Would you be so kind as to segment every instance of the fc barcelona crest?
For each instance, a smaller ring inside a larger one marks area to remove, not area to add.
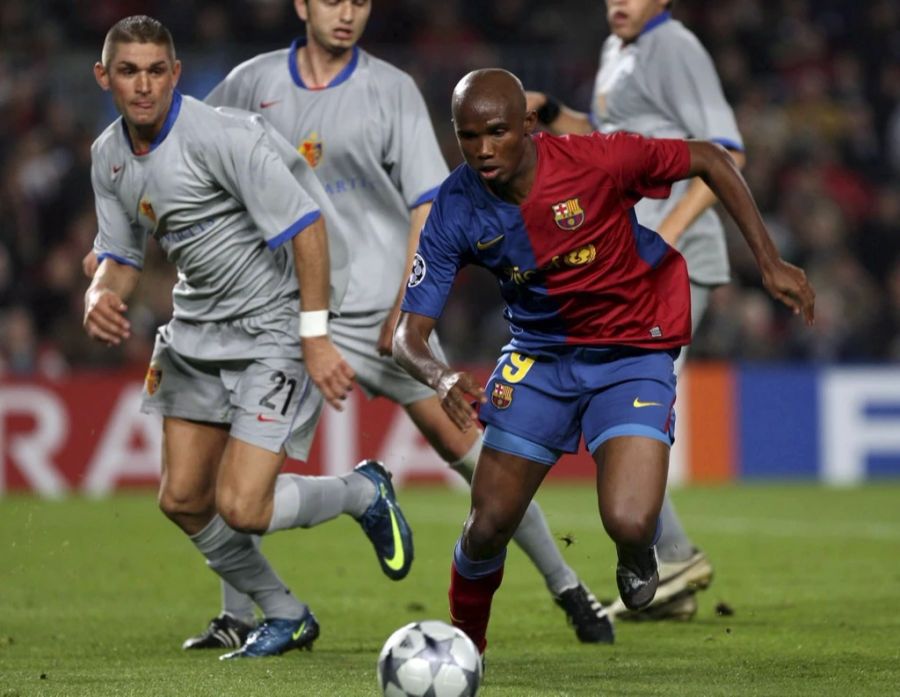
[[[322,144],[318,137],[317,132],[312,132],[307,139],[302,142],[298,148],[298,152],[303,156],[311,167],[315,168],[321,160],[322,154]]]
[[[494,407],[498,409],[505,409],[509,407],[512,401],[514,388],[513,386],[504,384],[500,382],[496,382],[493,389],[491,397],[491,401]]]
[[[160,386],[162,374],[162,370],[152,364],[148,368],[145,379],[145,390],[149,396],[153,396]]]
[[[554,214],[554,220],[558,227],[564,230],[570,231],[579,228],[583,223],[585,218],[585,214],[580,205],[578,198],[574,198],[566,201],[557,203],[551,206]]]

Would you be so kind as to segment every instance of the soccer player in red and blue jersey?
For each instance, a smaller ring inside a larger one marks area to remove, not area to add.
[[[622,599],[631,610],[647,606],[653,598],[658,581],[655,544],[673,434],[675,387],[673,361],[690,339],[690,292],[685,262],[679,253],[638,222],[632,207],[643,197],[667,197],[672,181],[701,176],[733,216],[757,260],[767,290],[812,323],[815,295],[803,271],[780,259],[744,181],[728,154],[715,143],[646,138],[629,134],[574,136],[532,135],[537,120],[515,75],[494,69],[469,73],[456,86],[451,103],[456,133],[466,164],[456,169],[441,187],[421,237],[394,339],[394,356],[413,376],[435,389],[447,414],[465,431],[479,419],[485,425],[484,445],[472,483],[471,510],[454,552],[450,591],[450,618],[484,651],[491,600],[502,579],[506,546],[524,511],[550,467],[565,452],[575,452],[582,436],[597,465],[597,493],[601,521],[618,549],[617,582]],[[455,371],[432,354],[427,344],[459,268],[468,263],[483,266],[497,276],[512,334],[485,391],[469,373]]]

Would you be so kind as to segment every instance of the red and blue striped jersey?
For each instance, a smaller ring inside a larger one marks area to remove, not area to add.
[[[655,232],[639,225],[632,207],[643,197],[668,197],[671,182],[686,177],[690,166],[689,149],[683,140],[651,139],[623,132],[608,136],[594,133],[588,136],[533,136],[537,151],[536,177],[525,201],[518,205],[503,201],[491,193],[475,171],[462,164],[441,185],[423,232],[403,303],[403,311],[439,318],[458,270],[468,264],[484,266],[498,279],[515,349],[526,351],[562,345],[629,346],[667,350],[689,344],[691,331],[689,283],[684,259]]]

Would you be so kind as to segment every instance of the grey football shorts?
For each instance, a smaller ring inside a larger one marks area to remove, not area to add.
[[[435,395],[433,390],[412,377],[389,356],[380,356],[376,350],[382,324],[387,316],[387,310],[373,313],[344,315],[335,318],[329,323],[330,333],[333,341],[356,374],[356,380],[362,390],[369,398],[383,396],[400,405],[405,406]],[[429,346],[436,357],[447,362],[436,332],[432,332],[429,341]]]
[[[156,342],[144,386],[142,404],[143,411],[187,420],[230,425],[230,436],[276,453],[285,448],[289,456],[302,460],[307,458],[323,403],[322,395],[312,382],[299,359],[270,357],[227,361],[206,361],[186,357],[173,350],[161,335],[157,334]]]

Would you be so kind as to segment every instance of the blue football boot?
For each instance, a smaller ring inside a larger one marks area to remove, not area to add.
[[[305,615],[298,620],[278,619],[267,619],[250,633],[243,647],[236,651],[220,656],[220,660],[265,657],[279,655],[293,649],[302,649],[311,650],[313,643],[319,635],[320,631],[319,625],[311,611],[307,609]]]
[[[403,579],[409,572],[414,556],[412,531],[397,503],[395,493],[391,483],[391,476],[379,461],[367,460],[356,466],[354,471],[368,478],[375,485],[376,498],[362,516],[356,519],[372,543],[384,574],[393,580]]]

